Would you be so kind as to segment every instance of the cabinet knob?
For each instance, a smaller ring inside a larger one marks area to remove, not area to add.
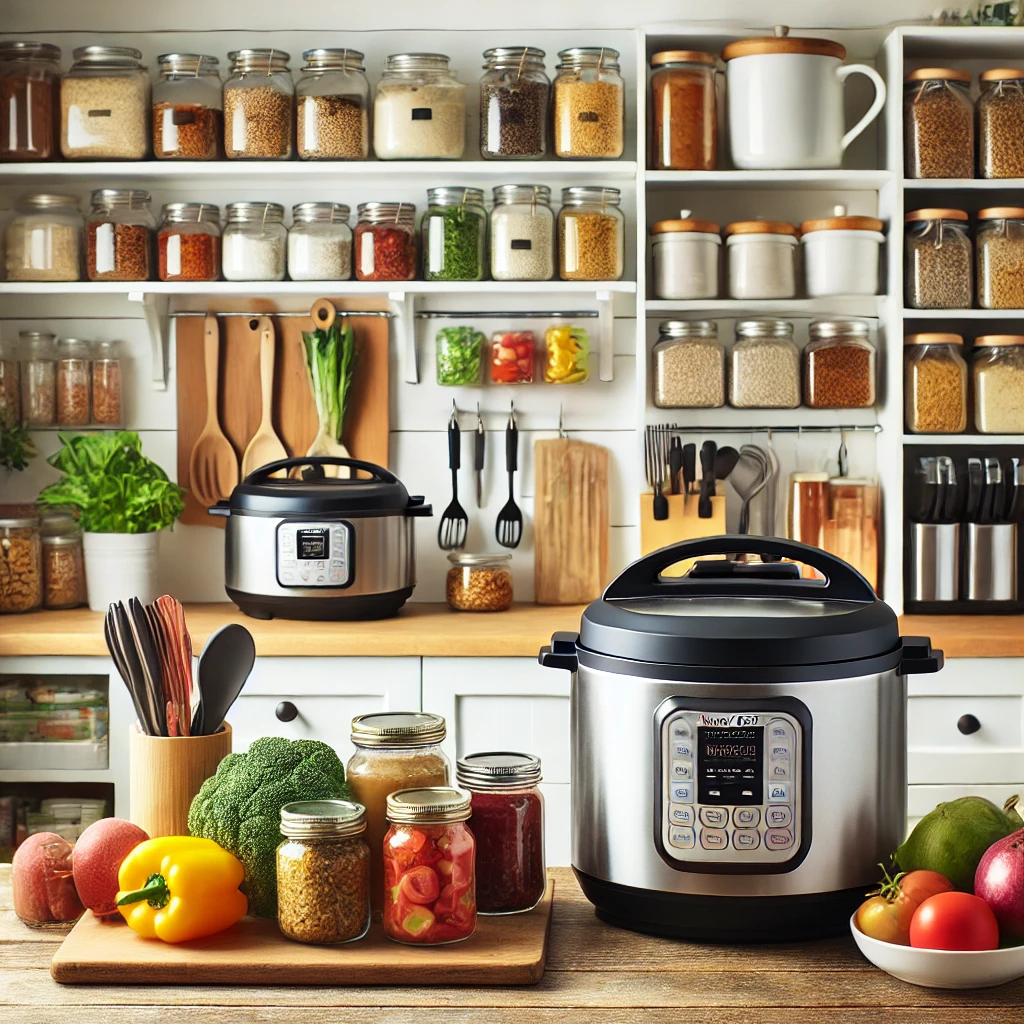
[[[292,722],[298,715],[298,710],[295,704],[290,701],[282,701],[277,706],[275,710],[275,714],[278,720],[282,722]]]
[[[980,730],[981,724],[978,718],[972,714],[965,714],[960,717],[957,722],[957,729],[964,735],[970,735]]]

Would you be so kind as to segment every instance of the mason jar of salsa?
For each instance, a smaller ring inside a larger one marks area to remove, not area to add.
[[[390,826],[383,843],[384,883],[384,906],[383,921],[385,934],[397,942],[414,945],[439,945],[462,941],[474,933],[477,921],[475,881],[475,839],[466,822],[471,813],[470,794],[446,786],[404,790],[390,794],[387,799],[387,818]]]
[[[471,792],[472,813],[469,823],[477,844],[477,907],[481,914],[513,914],[530,910],[539,903],[546,890],[543,824],[543,799],[538,787],[541,780],[541,760],[534,755],[511,752],[473,753],[458,761],[456,771],[458,784]]]

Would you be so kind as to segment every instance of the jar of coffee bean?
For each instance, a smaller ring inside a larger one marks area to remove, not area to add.
[[[951,68],[926,68],[912,71],[905,80],[904,105],[905,173],[908,178],[972,178],[974,174],[974,105],[969,92],[971,77],[970,72]]]
[[[480,149],[483,159],[535,159],[543,157],[547,150],[547,122],[550,87],[544,64],[545,52],[536,47],[494,47],[484,52],[484,74],[480,83]]]
[[[928,308],[966,309],[971,307],[973,299],[973,248],[968,229],[968,214],[961,210],[934,208],[908,212],[905,217],[905,267],[906,303],[909,307],[921,309]]]

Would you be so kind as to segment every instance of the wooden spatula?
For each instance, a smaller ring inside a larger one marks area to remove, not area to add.
[[[272,462],[288,458],[288,454],[273,426],[272,419],[275,358],[275,333],[270,317],[262,316],[258,322],[260,353],[260,370],[262,405],[261,420],[256,432],[249,442],[242,459],[242,477],[244,478],[257,469]],[[283,476],[283,470],[273,476]]]
[[[219,329],[216,316],[207,315],[204,324],[204,356],[207,414],[203,429],[192,450],[189,463],[189,486],[198,501],[208,507],[229,496],[239,481],[238,459],[234,449],[220,427],[218,415],[219,369]]]

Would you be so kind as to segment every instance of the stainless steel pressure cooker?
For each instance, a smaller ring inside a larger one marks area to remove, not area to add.
[[[897,617],[852,566],[818,549],[781,539],[723,536],[685,542],[656,551],[629,566],[583,614],[580,633],[557,633],[539,655],[542,664],[572,672],[572,862],[581,886],[603,920],[640,931],[711,941],[781,941],[839,933],[905,834],[906,768],[906,675],[939,671],[943,658],[924,637],[899,637]],[[662,577],[667,566],[699,558],[682,578]],[[817,569],[825,580],[802,578],[799,562]],[[706,557],[760,555],[761,563]]]
[[[376,464],[332,456],[304,457],[280,460],[257,469],[235,488],[230,497],[208,510],[211,514],[227,516],[225,552],[226,594],[247,614],[255,618],[326,619],[376,619],[394,615],[411,595],[416,581],[413,518],[433,515],[423,497],[411,496],[394,474]],[[322,466],[348,466],[351,479],[325,477]],[[271,474],[308,467],[310,472],[300,479],[278,478]],[[369,475],[356,478],[357,470]]]

